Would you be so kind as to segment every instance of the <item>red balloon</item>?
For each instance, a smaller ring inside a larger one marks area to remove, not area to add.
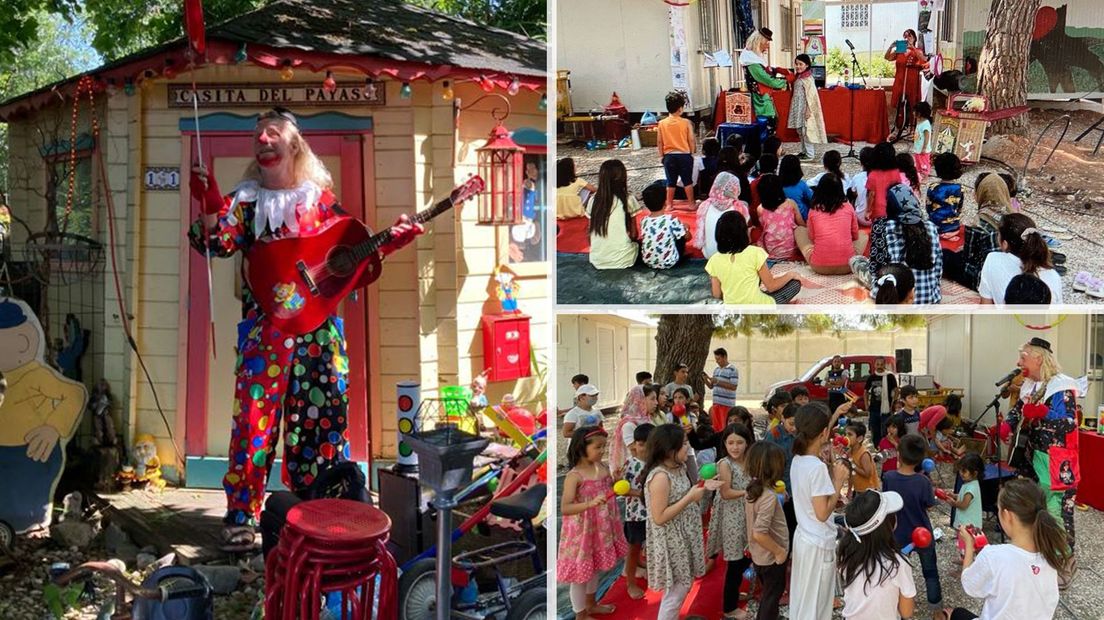
[[[911,539],[916,548],[927,548],[932,543],[932,532],[923,527],[918,527],[913,530]]]
[[[672,410],[673,414],[677,417],[681,417],[685,415],[686,411],[685,405],[677,403],[673,405]]]

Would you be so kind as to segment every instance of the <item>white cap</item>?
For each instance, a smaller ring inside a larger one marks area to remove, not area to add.
[[[903,499],[898,493],[891,491],[885,492],[881,492],[874,490],[869,490],[865,492],[878,493],[880,501],[874,515],[866,522],[860,525],[853,527],[849,525],[847,527],[857,539],[861,535],[865,535],[870,533],[877,529],[885,520],[888,515],[900,511],[903,507]]]
[[[596,396],[600,393],[597,387],[591,384],[584,384],[577,389],[575,393],[575,397],[582,395]]]

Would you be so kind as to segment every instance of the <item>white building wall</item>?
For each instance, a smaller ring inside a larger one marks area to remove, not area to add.
[[[1079,314],[1069,315],[1058,326],[1045,330],[1030,329],[1024,325],[1044,325],[1056,323],[1060,315],[1041,315],[987,314],[974,316],[959,315],[938,317],[932,320],[929,329],[929,348],[936,380],[947,386],[962,387],[966,392],[964,407],[965,415],[972,418],[980,414],[996,393],[995,382],[1016,366],[1019,348],[1032,337],[1041,337],[1051,342],[1064,373],[1076,378],[1088,372],[1088,315]],[[1091,391],[1085,403],[1086,409],[1094,410],[1099,399],[1098,388]],[[981,421],[991,423],[995,417],[991,411]],[[1003,411],[1007,411],[1009,403],[1005,400],[1001,403]]]
[[[890,43],[899,39],[906,28],[917,29],[919,14],[918,3],[908,2],[882,3],[872,4],[870,8],[870,26],[866,28],[843,28],[841,20],[842,4],[827,4],[825,11],[825,32],[827,49],[840,48],[847,57],[849,50],[844,39],[849,39],[855,47],[856,53],[862,59],[864,54],[872,52],[878,56],[882,56]]]

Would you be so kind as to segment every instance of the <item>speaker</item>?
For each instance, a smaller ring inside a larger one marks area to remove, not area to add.
[[[895,353],[896,373],[912,373],[912,362],[911,349],[897,349]]]

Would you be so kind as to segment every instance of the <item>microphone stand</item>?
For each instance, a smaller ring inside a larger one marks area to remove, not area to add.
[[[993,434],[992,433],[996,458],[997,472],[998,496],[1003,487],[1004,474],[1001,463],[1002,443],[1000,437],[1000,430],[1005,418],[1001,412],[1000,400],[1008,396],[1008,385],[1002,386],[1000,391],[995,395],[993,399],[977,417],[971,423],[975,427],[982,417],[991,409],[995,410],[996,414]],[[1006,539],[1006,535],[997,518],[997,530],[1000,532],[1002,544]]]
[[[855,90],[848,84],[848,88],[850,92],[850,123],[849,150],[847,154],[843,156],[843,159],[859,159],[854,148],[855,139],[854,130],[855,108]],[[852,80],[856,73],[862,78],[864,89],[867,85],[866,78],[862,73],[853,48],[851,46],[852,68]]]

